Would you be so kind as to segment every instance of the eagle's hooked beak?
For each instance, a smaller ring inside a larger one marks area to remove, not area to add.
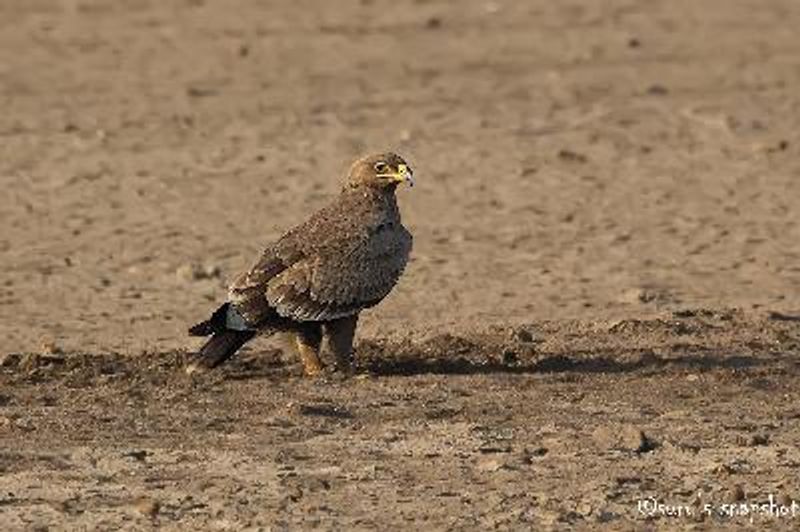
[[[414,187],[413,172],[409,166],[405,164],[398,164],[398,170],[396,176],[397,181],[401,182],[405,181],[408,182],[410,187]]]

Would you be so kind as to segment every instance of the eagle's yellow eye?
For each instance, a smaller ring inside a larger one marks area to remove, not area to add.
[[[379,174],[383,174],[387,172],[389,170],[388,166],[385,162],[381,161],[376,163],[375,163],[374,167],[375,171]]]

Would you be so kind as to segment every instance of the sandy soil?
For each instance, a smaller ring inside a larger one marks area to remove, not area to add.
[[[797,526],[800,518],[718,515],[726,503],[800,502],[797,381],[800,358],[800,4],[792,0],[485,2],[322,2],[29,0],[0,2],[0,338],[0,524],[3,530],[118,528],[419,528],[638,527]],[[196,344],[184,331],[224,297],[226,281],[252,262],[261,247],[333,197],[350,159],[366,151],[393,148],[413,162],[419,186],[399,192],[404,218],[416,237],[413,260],[396,291],[364,319],[357,350],[364,378],[311,382],[300,378],[297,363],[274,340],[259,340],[221,371],[189,381],[179,367]],[[650,497],[694,514],[672,517],[649,511]]]

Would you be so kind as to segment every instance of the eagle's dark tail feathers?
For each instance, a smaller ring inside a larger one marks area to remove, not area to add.
[[[197,324],[191,327],[188,331],[191,336],[208,336],[214,333],[226,331],[227,314],[230,303],[226,302],[217,309],[208,320]]]
[[[234,355],[238,349],[255,336],[255,331],[226,330],[226,331],[214,333],[200,350],[192,363],[186,370],[190,372],[200,369],[211,369],[219,365]]]
[[[226,324],[226,318],[229,303],[225,303],[213,313],[210,319],[194,326],[189,329],[189,334],[195,336],[211,336],[201,348],[194,359],[186,368],[188,373],[206,369],[211,369],[219,365],[231,357],[248,341],[256,335],[256,331],[227,329]]]

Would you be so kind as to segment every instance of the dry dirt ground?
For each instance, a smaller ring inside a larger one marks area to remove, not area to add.
[[[553,1],[444,1],[0,0],[0,529],[436,529],[800,527],[800,402],[800,4],[794,0]],[[399,191],[404,218],[416,237],[413,260],[394,294],[364,318],[358,345],[359,378],[307,381],[276,340],[259,340],[219,371],[190,380],[180,367],[197,343],[184,332],[224,297],[226,280],[251,263],[262,246],[330,200],[348,163],[357,154],[387,147],[406,155],[416,170],[418,187]]]

